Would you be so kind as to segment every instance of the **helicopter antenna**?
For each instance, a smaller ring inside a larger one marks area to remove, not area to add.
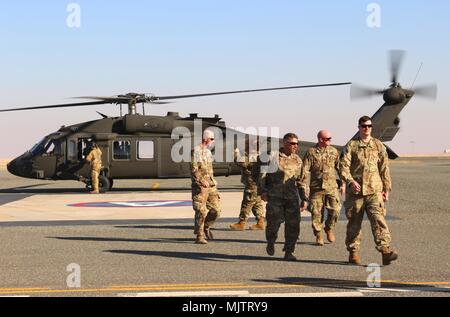
[[[423,62],[422,62],[416,75],[411,86],[411,90],[412,90],[418,77],[421,70],[423,66]]]

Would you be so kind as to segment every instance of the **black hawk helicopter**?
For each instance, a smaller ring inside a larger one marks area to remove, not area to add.
[[[256,137],[227,128],[218,114],[213,117],[200,117],[196,114],[191,114],[187,117],[182,117],[176,112],[170,112],[165,116],[154,116],[137,113],[137,104],[164,104],[169,100],[255,92],[350,85],[350,81],[337,83],[270,88],[171,96],[157,96],[134,93],[109,97],[90,96],[78,98],[94,100],[87,102],[29,107],[0,110],[4,112],[111,104],[128,106],[128,115],[113,118],[99,113],[104,118],[64,127],[45,137],[28,151],[8,164],[7,168],[10,173],[20,177],[48,180],[74,180],[83,181],[90,190],[89,166],[85,160],[93,141],[99,146],[102,152],[103,169],[99,178],[101,191],[105,192],[112,189],[114,179],[138,179],[183,178],[190,177],[189,161],[175,162],[172,158],[172,149],[178,141],[171,136],[175,128],[183,128],[191,133],[189,143],[192,148],[195,144],[194,138],[207,128],[212,128],[223,133],[223,140],[228,135],[246,140],[245,146],[248,150],[250,138]],[[351,96],[355,98],[382,94],[385,102],[373,117],[373,136],[383,141],[391,141],[399,129],[398,115],[415,93],[411,90],[405,90],[396,82],[400,63],[403,55],[395,51],[391,55],[392,84],[385,90],[372,90],[364,88],[352,87]],[[220,149],[215,148],[216,154],[221,152],[222,159],[214,162],[214,172],[216,176],[240,175],[240,168],[231,160],[226,160],[237,146],[234,142],[223,142]],[[277,147],[282,140],[258,136],[259,144],[265,144],[268,152],[271,148],[274,141]],[[436,91],[435,87],[427,87],[416,91],[426,96],[435,97]],[[316,143],[300,141],[300,155]],[[392,150],[388,149],[390,159],[398,157]],[[202,126],[195,136],[196,123]]]

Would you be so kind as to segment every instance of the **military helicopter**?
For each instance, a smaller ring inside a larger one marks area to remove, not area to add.
[[[84,182],[90,191],[89,165],[84,161],[94,141],[102,151],[103,168],[99,179],[101,192],[111,190],[115,179],[138,179],[183,178],[190,177],[189,161],[177,162],[172,159],[172,150],[178,141],[171,136],[175,128],[182,128],[191,132],[189,144],[195,145],[194,138],[206,128],[213,128],[221,132],[224,140],[228,134],[246,140],[244,151],[249,148],[249,141],[252,136],[227,128],[225,123],[217,114],[213,117],[201,117],[196,114],[191,114],[187,117],[182,117],[176,112],[170,112],[165,116],[152,116],[138,113],[137,104],[164,104],[170,100],[231,94],[296,89],[350,85],[350,82],[295,86],[196,94],[187,95],[161,96],[133,93],[108,97],[89,96],[80,98],[94,100],[86,102],[29,107],[0,110],[4,112],[111,104],[128,106],[128,114],[113,118],[102,114],[102,119],[62,127],[56,132],[46,136],[29,150],[8,164],[7,168],[10,173],[20,177],[48,180],[76,180]],[[373,117],[374,129],[374,136],[384,141],[391,141],[399,129],[398,114],[414,95],[413,91],[401,88],[396,79],[401,58],[396,57],[394,52],[391,59],[393,78],[391,86],[387,90],[377,91],[356,87],[352,88],[352,97],[357,98],[382,93],[385,103]],[[226,142],[214,150],[224,156],[214,163],[214,171],[217,176],[239,175],[241,171],[234,162],[223,158],[232,153],[236,147],[235,142]],[[268,145],[264,148],[269,151],[274,143],[277,148],[282,140],[258,137],[260,144]],[[299,147],[302,154],[316,142],[301,142]],[[389,157],[394,159],[398,156],[389,149]],[[195,133],[196,123],[201,123],[200,132]],[[422,89],[422,95],[430,95],[429,89]]]

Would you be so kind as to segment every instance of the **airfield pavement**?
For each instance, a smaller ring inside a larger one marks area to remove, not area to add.
[[[362,266],[347,265],[348,254],[344,244],[346,223],[343,211],[336,230],[337,242],[320,247],[315,246],[309,213],[302,213],[301,232],[296,251],[297,262],[282,262],[283,226],[281,227],[275,257],[266,255],[264,231],[232,232],[228,226],[237,220],[242,194],[242,187],[237,176],[219,179],[223,211],[214,231],[215,240],[206,245],[194,245],[193,212],[190,202],[190,180],[130,180],[116,181],[112,192],[100,195],[88,195],[82,183],[67,181],[55,182],[23,179],[10,175],[0,162],[0,296],[185,296],[261,297],[266,296],[304,297],[313,296],[450,296],[450,156],[436,157],[409,157],[390,162],[394,188],[388,206],[388,223],[393,237],[392,246],[399,251],[400,259],[389,266],[380,268],[381,287],[368,287],[367,280],[372,271],[368,265],[381,262],[381,257],[375,249],[368,220],[363,221]],[[70,284],[73,265],[80,268],[80,285]],[[109,207],[85,206],[79,204],[109,202]],[[160,201],[174,200],[181,205],[161,206]]]

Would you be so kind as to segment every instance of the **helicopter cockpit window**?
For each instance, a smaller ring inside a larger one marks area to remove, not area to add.
[[[116,160],[130,160],[131,157],[130,148],[131,143],[128,141],[114,141],[113,146],[113,158]]]
[[[59,155],[61,152],[61,145],[60,141],[56,140],[53,140],[45,138],[40,142],[38,143],[31,149],[31,153],[34,155]]]
[[[137,144],[138,159],[153,159],[154,157],[154,142],[152,141],[138,141]]]

